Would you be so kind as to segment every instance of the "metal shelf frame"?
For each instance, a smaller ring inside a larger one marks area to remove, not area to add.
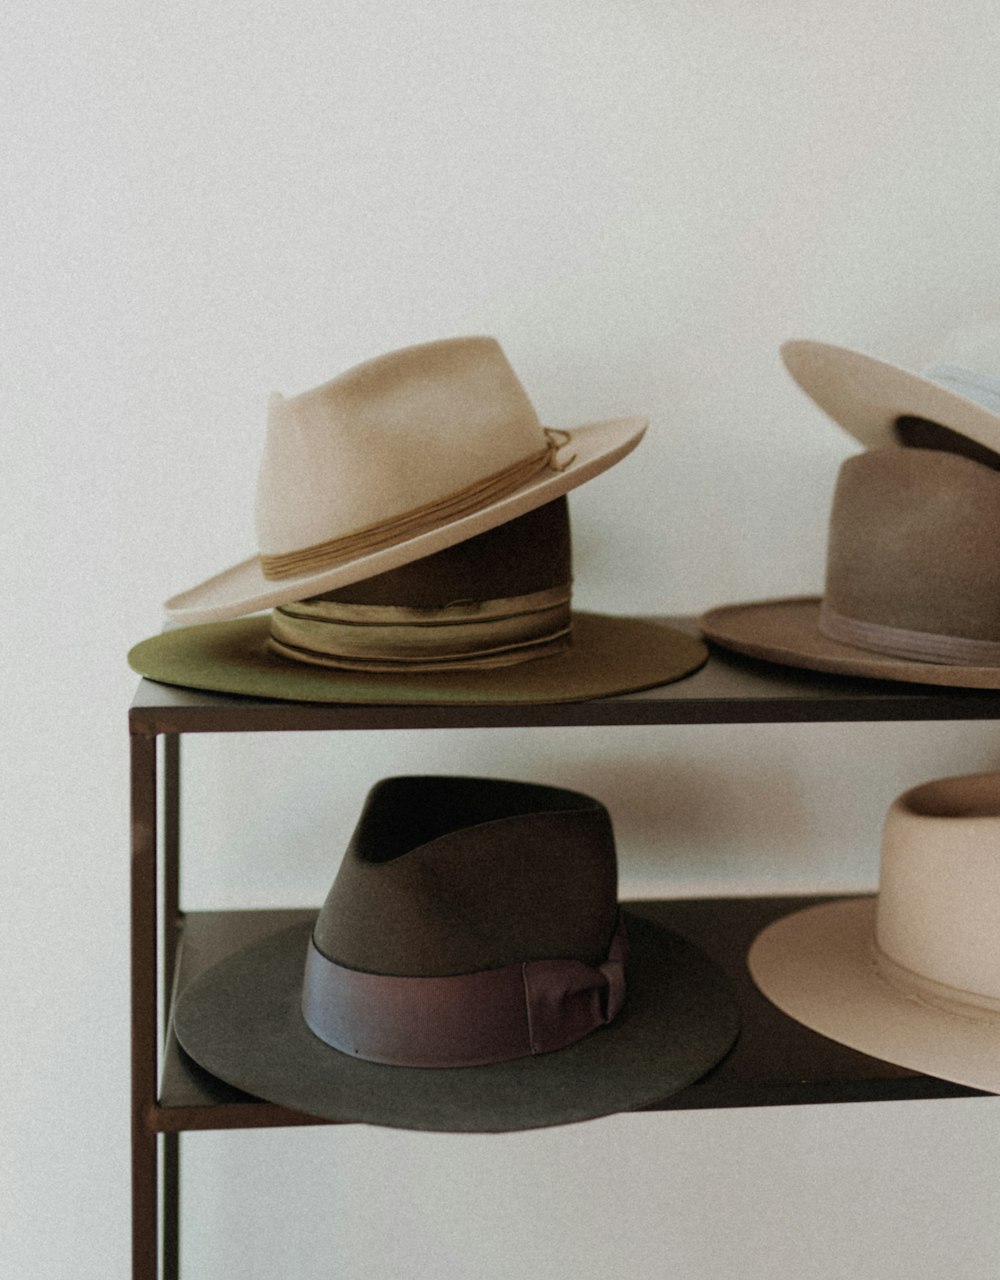
[[[200,1129],[329,1123],[255,1099],[214,1079],[186,1058],[170,1031],[171,994],[202,968],[254,936],[281,926],[297,913],[257,911],[183,913],[179,899],[181,774],[179,745],[183,734],[564,726],[607,726],[892,721],[994,720],[1000,717],[1000,693],[829,677],[766,664],[715,651],[704,668],[681,681],[636,694],[578,703],[471,706],[372,706],[293,703],[198,692],[141,681],[130,709],[131,763],[131,936],[133,1274],[135,1280],[176,1280],[179,1274],[179,1134]],[[890,1066],[815,1035],[777,1012],[754,988],[743,962],[747,945],[768,920],[813,898],[751,898],[632,903],[633,908],[686,935],[722,964],[734,982],[745,1028],[732,1053],[713,1072],[655,1109],[683,1109],[962,1096],[977,1092]],[[693,619],[660,619],[693,630]]]

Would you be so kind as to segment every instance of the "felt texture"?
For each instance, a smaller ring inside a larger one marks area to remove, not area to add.
[[[847,460],[841,467],[830,517],[825,599],[836,612],[882,625],[969,638],[1000,641],[1000,474],[964,457],[936,451],[906,449],[873,451]]]
[[[995,452],[1000,452],[1000,412],[993,396],[984,404],[933,378],[933,367],[923,376],[859,352],[821,342],[796,340],[784,343],[780,353],[788,372],[817,405],[867,448],[882,448],[900,444],[895,427],[899,418],[920,418],[943,426]],[[983,350],[973,349],[961,362],[971,370],[982,368]],[[975,374],[969,373],[969,391],[974,390]],[[947,367],[939,366],[940,377],[948,378]]]
[[[450,339],[393,352],[348,371],[320,388],[289,399],[272,397],[257,494],[258,553],[165,602],[168,619],[186,625],[229,619],[334,590],[395,569],[508,522],[563,495],[620,461],[639,443],[647,425],[640,417],[586,424],[565,433],[543,427],[498,344],[490,337]],[[312,557],[288,577],[268,578],[261,556]],[[312,548],[363,534],[362,541],[316,562]],[[490,480],[537,456],[525,478],[491,489]]]
[[[256,507],[258,546],[262,555],[279,555],[378,525],[491,477],[547,447],[536,412],[496,340],[470,337],[427,343],[379,356],[347,371],[317,388],[287,399],[275,393],[269,406],[268,427],[258,482]]]
[[[607,810],[594,799],[573,791],[499,780],[409,776],[383,780],[370,794],[315,928],[315,944],[326,957],[347,967],[402,976],[439,976],[473,972],[530,960],[570,958],[595,966],[604,962],[617,917],[617,887],[614,842]]]
[[[668,626],[650,620],[575,612],[571,647],[563,653],[497,669],[412,674],[356,673],[316,667],[280,656],[268,649],[269,617],[264,615],[171,630],[138,643],[128,654],[129,665],[139,674],[163,683],[204,690],[291,701],[368,704],[419,703],[429,705],[579,701],[649,688],[676,680],[698,669],[707,660],[708,650],[701,640]]]
[[[821,606],[862,623],[973,641],[1000,642],[1000,473],[966,457],[928,449],[877,449],[848,459],[840,469],[831,512],[824,599],[794,598],[721,606],[706,612],[699,621],[704,634],[715,643],[748,655],[798,667],[866,677],[965,687],[1000,688],[1000,666],[977,662],[943,663],[876,652],[822,634]]]
[[[696,947],[674,933],[624,911],[630,944],[625,1005],[612,1023],[559,1051],[490,1065],[442,1069],[401,1067],[372,1063],[341,1053],[322,1042],[306,1027],[300,1008],[304,961],[311,930],[308,924],[287,929],[240,951],[195,979],[181,994],[173,1023],[182,1047],[207,1071],[249,1093],[323,1119],[411,1129],[456,1132],[501,1132],[564,1124],[652,1105],[698,1079],[725,1057],[739,1033],[739,1014],[724,974]]]
[[[490,973],[531,960],[603,965],[619,928],[615,839],[606,809],[596,799],[565,789],[489,778],[404,776],[382,780],[370,791],[340,869],[315,925],[296,926],[241,949],[195,979],[180,995],[173,1022],[182,1047],[205,1069],[251,1093],[318,1116],[412,1128],[459,1130],[506,1130],[564,1123],[654,1102],[702,1075],[726,1053],[738,1031],[738,1016],[725,978],[698,949],[651,923],[627,916],[623,1008],[619,973],[614,1016],[559,1049],[477,1066],[389,1066],[337,1050],[308,1030],[302,1011],[307,952],[314,944],[321,954],[347,968],[407,979]],[[408,1027],[413,1007],[404,1003],[393,1024],[391,1010],[379,1007],[375,1039],[392,1044],[394,1026]],[[419,1037],[422,1061],[446,1061],[449,1050]],[[346,1012],[349,1026],[365,1017],[361,1007],[329,1006],[333,1025]],[[482,1007],[470,1043],[489,1032],[490,1008]]]
[[[988,773],[931,781],[904,794],[891,805],[883,832],[879,897],[823,904],[785,917],[764,929],[750,948],[749,967],[757,986],[782,1010],[819,1033],[890,1062],[990,1092],[1000,1092],[1000,879],[1000,773]]]

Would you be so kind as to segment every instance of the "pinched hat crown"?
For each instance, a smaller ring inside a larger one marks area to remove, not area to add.
[[[352,368],[319,387],[290,398],[272,396],[256,498],[257,545],[253,555],[165,602],[168,618],[183,625],[220,621],[303,600],[385,573],[469,539],[556,500],[614,465],[635,448],[647,427],[644,419],[632,417],[588,423],[565,430],[543,425],[495,338],[462,336],[394,351]]]
[[[617,916],[617,876],[613,834],[607,810],[595,799],[573,791],[540,785],[484,778],[407,776],[385,779],[372,789],[314,930],[315,944],[327,957],[352,968],[394,975],[435,976],[473,972],[529,960],[568,958],[595,965],[605,958]]]
[[[306,956],[302,1009],[307,1026],[326,1044],[352,1056],[395,1066],[460,1067],[499,1062],[565,1048],[616,1018],[623,1003],[628,945],[616,902],[616,866],[609,818],[602,805],[586,796],[555,788],[477,778],[404,777],[386,780],[372,791],[336,880],[317,921]]]
[[[279,580],[336,561],[337,557],[374,551],[421,527],[474,510],[504,492],[511,492],[547,464],[554,448],[498,342],[485,336],[437,341],[404,349],[363,363],[319,387],[288,399],[276,394],[270,402],[265,448],[258,481],[256,516],[259,552],[266,577]]]

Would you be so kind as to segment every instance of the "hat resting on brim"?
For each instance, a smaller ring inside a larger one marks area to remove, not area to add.
[[[224,620],[311,597],[383,573],[467,539],[554,500],[611,467],[635,448],[647,427],[644,419],[634,417],[588,424],[565,431],[544,428],[496,339],[468,336],[428,343],[389,353],[355,367],[315,389],[293,397],[271,396],[256,498],[257,554],[166,601],[168,620],[185,625]]]
[[[788,915],[770,925],[754,940],[747,959],[757,986],[778,1008],[816,1032],[882,1060],[977,1089],[1000,1093],[1000,809],[1000,773],[936,780],[906,793],[894,802],[885,821],[879,896],[826,903]]]
[[[824,595],[724,605],[709,610],[699,619],[702,632],[715,643],[751,657],[821,672],[935,685],[1000,689],[1000,472],[993,467],[937,448],[874,449],[847,459],[841,466],[831,511]]]
[[[912,433],[919,433],[921,423],[933,423],[990,450],[1000,451],[1000,371],[997,367],[1000,333],[994,326],[987,331],[980,328],[959,335],[950,352],[955,358],[934,363],[918,374],[854,350],[816,341],[796,340],[784,343],[780,351],[788,372],[815,403],[867,448],[905,444]]]
[[[192,981],[179,996],[173,1023],[181,1045],[205,1070],[249,1093],[320,1118],[412,1129],[477,1132],[518,1130],[573,1122],[652,1104],[695,1081],[723,1058],[738,1034],[738,1014],[725,977],[697,947],[618,906],[613,835],[606,809],[590,797],[558,788],[480,778],[388,778],[373,788],[317,923],[286,929],[236,952]]]
[[[564,497],[459,544],[375,577],[257,616],[170,630],[139,643],[129,654],[130,665],[143,675],[168,684],[261,697],[336,703],[498,703],[575,701],[651,687],[684,676],[704,663],[708,650],[700,639],[655,621],[571,611],[570,600],[572,571],[568,500]]]

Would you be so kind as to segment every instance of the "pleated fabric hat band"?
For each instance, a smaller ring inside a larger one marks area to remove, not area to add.
[[[461,601],[439,608],[368,604],[326,599],[311,600],[277,608],[271,614],[269,646],[282,655],[315,664],[359,671],[443,671],[509,665],[564,651],[571,642],[571,588],[567,585],[500,599]]]
[[[614,1019],[624,1003],[628,940],[620,912],[605,961],[599,967],[566,958],[527,961],[480,972],[436,977],[405,977],[361,971],[340,966],[323,955],[310,938],[303,985],[302,1012],[309,1029],[323,1042],[346,1054],[386,1065],[437,1068],[485,1065],[554,1051],[569,1046]]]

